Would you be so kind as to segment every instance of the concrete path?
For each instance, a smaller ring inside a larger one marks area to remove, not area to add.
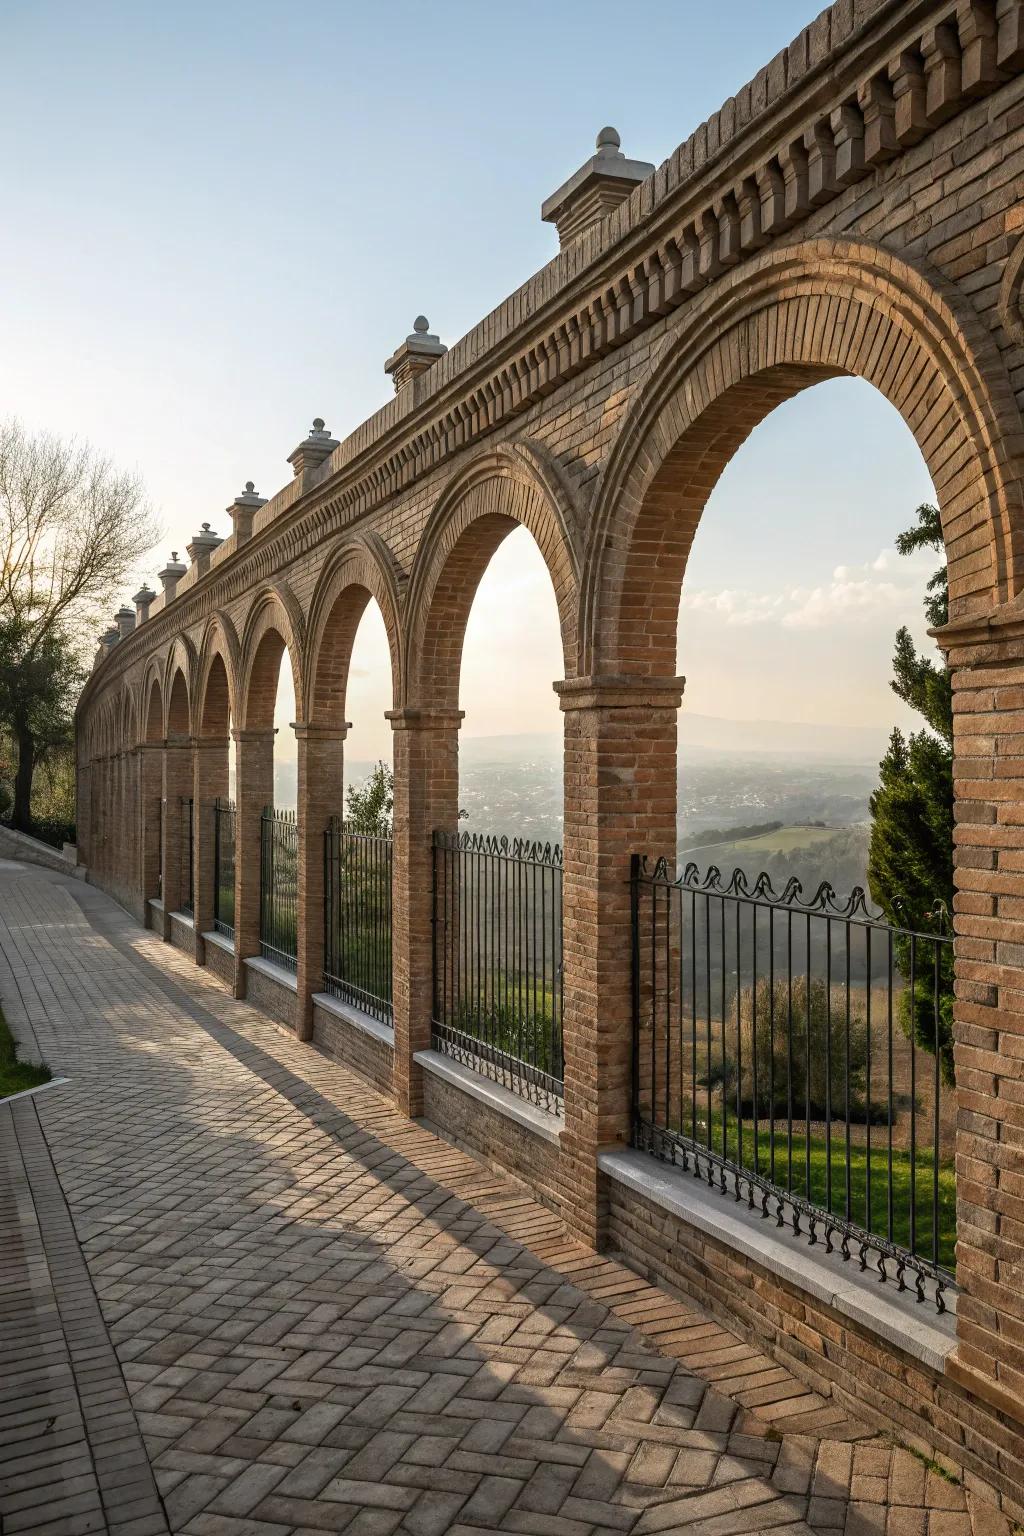
[[[791,1375],[693,1309],[565,1238],[555,1218],[508,1182],[400,1116],[352,1074],[295,1040],[131,920],[101,893],[54,873],[0,868],[0,998],[15,1034],[68,1082],[0,1105],[0,1516],[4,1535],[63,1536],[109,1531],[121,1536],[287,1536],[291,1532],[609,1536],[677,1531],[712,1536],[769,1530],[969,1536],[972,1524],[963,1491],[801,1386]],[[998,1515],[974,1513],[984,1536],[1006,1536]]]

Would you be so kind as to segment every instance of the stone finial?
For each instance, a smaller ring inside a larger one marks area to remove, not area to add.
[[[601,221],[630,196],[634,188],[654,172],[654,164],[627,159],[620,149],[620,136],[613,127],[601,128],[596,139],[596,153],[541,205],[542,220],[556,224],[562,248],[576,240],[587,230]]]
[[[187,546],[187,552],[199,578],[209,570],[211,553],[224,541],[211,528],[210,523],[203,523],[199,532],[195,534]]]
[[[132,600],[135,606],[138,625],[148,621],[150,606],[155,597],[155,592],[144,583],[140,589],[134,596]]]
[[[246,542],[251,538],[255,513],[267,503],[267,499],[260,496],[255,490],[254,484],[251,480],[246,482],[244,491],[234,499],[227,509],[232,521],[236,547]]]
[[[178,552],[172,551],[169,563],[157,574],[163,586],[165,605],[173,600],[179,580],[185,575],[187,568],[178,558]]]
[[[340,444],[326,429],[324,419],[317,416],[314,420],[310,433],[288,457],[288,462],[293,466],[293,473],[297,477],[308,471],[319,467]]]
[[[136,622],[136,615],[134,610],[126,604],[122,604],[114,616],[114,620],[119,638],[124,639],[134,630]]]
[[[413,331],[384,364],[385,372],[391,375],[396,394],[417,377],[429,369],[448,349],[437,336],[429,332],[429,322],[425,316],[421,315],[414,320]]]

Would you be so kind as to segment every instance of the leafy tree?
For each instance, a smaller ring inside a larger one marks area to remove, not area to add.
[[[346,811],[345,820],[346,830],[354,833],[372,836],[391,836],[394,798],[394,780],[392,768],[382,761],[378,761],[368,778],[362,786],[350,785],[346,794]]]
[[[869,802],[872,822],[867,875],[872,897],[894,927],[926,934],[947,932],[953,901],[953,756],[952,693],[948,670],[917,650],[908,629],[898,630],[893,662],[892,691],[923,718],[926,728],[907,737],[895,728],[880,768],[880,783]],[[953,965],[949,945],[936,946],[902,936],[895,941],[896,960],[907,984],[901,999],[901,1024],[926,1050],[939,1051],[945,1078],[952,1080],[952,1029]],[[918,507],[915,524],[896,540],[901,555],[925,548],[945,553],[939,514],[933,505]],[[932,626],[944,625],[948,616],[947,572],[944,560],[929,580],[923,607]],[[938,993],[938,1018],[936,1022],[936,980]]]
[[[0,423],[0,672],[0,719],[13,733],[18,753],[12,823],[24,829],[30,825],[33,774],[40,759],[58,743],[66,748],[74,699],[84,674],[82,668],[90,638],[138,559],[153,545],[155,534],[139,477],[120,471],[87,445],[63,441],[48,433],[30,437],[16,420]]]

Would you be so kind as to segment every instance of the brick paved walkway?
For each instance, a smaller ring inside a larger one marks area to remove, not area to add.
[[[70,1082],[0,1107],[0,1517],[5,1535],[61,1536],[108,1530],[123,1536],[286,1536],[293,1531],[467,1536],[492,1531],[558,1536],[687,1531],[692,1536],[734,1536],[759,1530],[885,1532],[898,1536],[970,1536],[964,1492],[844,1415],[713,1321],[565,1238],[554,1218],[507,1183],[396,1113],[353,1075],[292,1038],[134,923],[98,891],[37,871],[0,869],[0,996],[13,1030]],[[1005,1536],[1005,1521],[978,1505],[972,1524],[986,1536]]]

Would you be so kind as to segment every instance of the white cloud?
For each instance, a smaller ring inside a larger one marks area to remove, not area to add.
[[[935,555],[927,550],[912,557],[899,557],[895,550],[883,549],[875,559],[862,565],[839,565],[834,568],[829,579],[815,586],[791,586],[776,594],[732,588],[713,591],[705,589],[683,590],[682,613],[709,613],[734,626],[773,624],[790,629],[819,629],[831,626],[865,624],[877,619],[915,621],[919,618],[925,582],[937,562]]]

